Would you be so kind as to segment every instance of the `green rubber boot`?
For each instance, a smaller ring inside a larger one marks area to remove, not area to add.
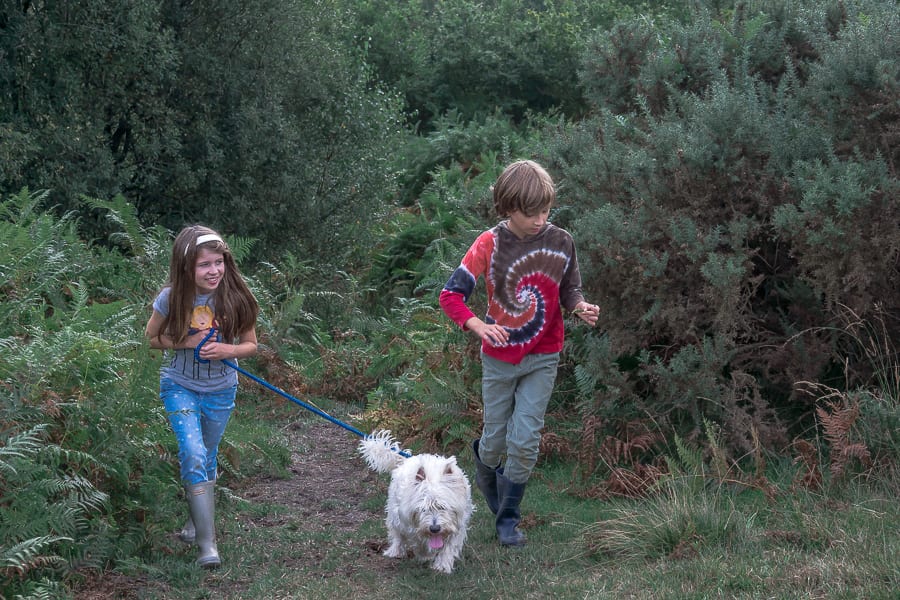
[[[216,544],[215,523],[214,524],[215,508],[214,481],[209,481],[198,484],[185,486],[192,521],[195,527],[195,540],[199,548],[199,553],[196,563],[204,569],[211,569],[219,567],[221,563]]]
[[[189,515],[183,527],[177,535],[178,538],[183,542],[190,545],[195,543],[196,537],[196,530],[192,519]]]

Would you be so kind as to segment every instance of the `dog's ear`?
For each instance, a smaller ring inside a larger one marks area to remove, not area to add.
[[[419,482],[423,481],[426,479],[426,475],[424,467],[420,467],[417,472],[416,475],[416,481]]]
[[[444,475],[453,475],[455,472],[455,461],[448,461],[448,463],[447,463],[444,471]]]

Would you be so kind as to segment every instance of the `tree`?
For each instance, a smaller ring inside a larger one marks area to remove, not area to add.
[[[258,238],[263,255],[295,245],[337,259],[351,256],[369,221],[392,195],[391,149],[403,132],[399,122],[400,108],[394,97],[374,85],[361,58],[342,45],[347,17],[330,2],[260,2],[250,6],[240,2],[100,2],[88,0],[78,3],[23,3],[0,14],[0,97],[4,126],[0,156],[7,157],[0,173],[0,192],[9,193],[24,187],[50,189],[52,202],[64,210],[75,205],[80,196],[111,198],[120,192],[137,207],[143,221],[175,229],[186,223],[204,221],[228,232]]]

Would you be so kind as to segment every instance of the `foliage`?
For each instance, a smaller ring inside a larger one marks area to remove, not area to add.
[[[534,129],[534,122],[540,119],[531,115],[525,124],[518,126],[497,111],[483,117],[466,120],[463,115],[455,110],[449,110],[446,114],[435,119],[436,130],[419,136],[408,146],[407,155],[403,157],[403,170],[399,176],[401,206],[409,206],[419,201],[429,183],[433,182],[437,172],[458,171],[463,178],[443,182],[438,187],[439,192],[457,187],[456,183],[462,183],[469,178],[476,178],[484,172],[484,164],[499,155],[516,156],[525,151],[529,141],[529,132]],[[433,210],[438,208],[433,201],[428,204]]]
[[[0,318],[0,335],[9,336],[44,320],[62,308],[72,293],[70,282],[77,282],[91,269],[84,246],[79,240],[72,214],[58,220],[41,213],[37,205],[47,196],[46,192],[31,193],[25,188],[17,195],[0,201],[0,264],[2,268],[2,284],[5,301]]]
[[[369,372],[377,376],[380,385],[368,396],[364,418],[376,428],[389,428],[413,450],[454,454],[469,445],[479,425],[473,412],[471,388],[477,381],[474,373],[464,370],[464,355],[447,355],[447,346],[434,344],[434,338],[446,338],[450,328],[432,301],[410,300],[400,302],[391,311],[390,325],[381,346],[385,349],[382,355],[372,362]]]
[[[352,3],[357,23],[352,29],[354,42],[361,47],[380,80],[404,94],[406,109],[420,132],[440,131],[440,117],[456,111],[465,121],[476,120],[498,112],[518,123],[529,113],[545,113],[556,108],[571,117],[579,116],[585,109],[585,100],[577,80],[578,61],[585,33],[595,28],[604,28],[616,18],[647,11],[664,12],[670,3],[567,0],[550,2],[524,2],[508,0],[437,2],[367,0]]]
[[[0,139],[0,195],[4,196],[25,187],[49,190],[45,206],[58,206],[64,214],[79,197],[112,198],[121,193],[133,205],[143,221],[176,230],[186,224],[202,221],[227,232],[260,240],[259,251],[265,255],[298,244],[307,251],[333,256],[336,263],[359,260],[350,241],[365,238],[367,220],[377,215],[392,192],[390,149],[402,133],[398,100],[380,88],[354,51],[340,44],[348,19],[332,2],[265,2],[249,10],[241,2],[91,2],[10,5],[0,10],[0,115],[4,115]],[[90,218],[81,223],[88,236],[101,238]]]
[[[871,360],[846,344],[840,328],[845,306],[863,323],[875,323],[880,314],[900,311],[896,298],[898,253],[896,151],[897,104],[885,100],[896,96],[898,43],[896,3],[862,2],[823,4],[801,2],[736,4],[725,10],[696,10],[690,20],[625,19],[607,35],[598,29],[584,52],[581,78],[594,109],[590,117],[557,129],[546,161],[563,182],[560,217],[573,231],[579,246],[587,294],[600,304],[609,347],[601,347],[591,335],[578,340],[574,351],[595,385],[582,396],[585,411],[602,416],[622,408],[627,419],[645,413],[691,440],[699,437],[703,418],[721,424],[729,451],[739,456],[754,446],[748,432],[757,431],[765,448],[783,451],[791,434],[809,428],[815,406],[794,387],[801,380],[837,385],[841,374],[848,389],[872,385]],[[886,338],[898,337],[897,321],[885,323]]]
[[[31,579],[34,572],[39,573],[43,570],[51,571],[66,565],[66,561],[54,551],[61,543],[74,542],[73,538],[59,533],[68,532],[77,533],[72,525],[87,514],[96,510],[96,505],[102,502],[102,497],[87,501],[87,510],[78,507],[77,503],[69,502],[64,497],[59,500],[57,490],[52,488],[64,489],[65,483],[58,480],[40,488],[33,483],[40,468],[33,458],[43,445],[41,438],[44,426],[38,425],[29,431],[10,436],[6,445],[0,448],[0,476],[5,486],[14,484],[23,492],[5,500],[0,505],[0,539],[2,543],[0,555],[0,571],[6,580],[12,581],[14,576]],[[26,518],[35,515],[45,516],[42,523],[31,522]],[[39,581],[35,586],[35,591],[47,588]],[[50,530],[55,535],[39,535]],[[0,588],[5,594],[11,590]]]
[[[136,308],[122,296],[141,286],[139,271],[124,266],[120,253],[106,249],[96,255],[78,235],[74,213],[58,218],[36,208],[43,195],[25,191],[2,201],[0,269],[4,274],[5,287],[0,360],[0,427],[7,438],[0,486],[3,559],[6,572],[15,574],[2,593],[56,593],[56,580],[70,577],[79,569],[100,569],[138,538],[127,528],[136,521],[128,485],[116,488],[135,475],[132,468],[142,465],[153,471],[143,440],[120,444],[134,424],[126,422],[124,407],[137,404],[117,398],[129,372],[135,374],[133,355],[140,343],[134,336]]]
[[[719,448],[718,440],[707,422],[708,442],[714,451],[710,466],[706,464],[700,447],[690,447],[676,435],[674,439],[675,455],[667,457],[668,469],[649,489],[648,497],[639,506],[627,506],[616,510],[614,518],[597,522],[585,529],[586,542],[592,552],[635,558],[655,558],[660,556],[694,554],[698,544],[729,546],[744,540],[747,534],[744,524],[752,520],[738,513],[726,485],[726,471],[715,451]]]
[[[640,592],[647,574],[683,572],[684,589],[722,593],[689,571],[699,563],[743,591],[761,593],[758,572],[789,579],[805,556],[769,564],[793,544],[861,579],[873,574],[876,592],[895,583],[880,564],[853,570],[848,556],[863,549],[832,504],[866,488],[876,504],[896,496],[898,454],[897,259],[897,2],[654,2],[639,11],[615,3],[367,2],[220,3],[21,3],[0,9],[0,432],[0,548],[6,596],[52,596],[63,578],[112,565],[145,573],[170,573],[167,540],[183,509],[178,497],[175,444],[156,398],[158,355],[141,342],[150,299],[165,279],[172,228],[201,219],[223,230],[242,261],[263,259],[245,273],[262,306],[260,356],[248,362],[266,378],[291,391],[351,404],[370,428],[386,426],[415,449],[465,454],[479,427],[479,342],[456,328],[437,310],[437,294],[475,235],[495,222],[488,189],[507,161],[527,156],[545,162],[560,187],[551,219],[575,234],[587,297],[603,307],[597,330],[567,323],[567,342],[541,445],[542,465],[532,489],[549,497],[531,521],[557,517],[560,496],[590,512],[587,549],[604,564],[601,590],[620,557],[636,557],[643,567],[617,583],[622,596]],[[241,394],[253,418],[231,430],[222,451],[223,485],[260,471],[283,477],[289,456],[278,432],[255,418],[269,412],[249,386]],[[891,557],[891,509],[868,509],[871,530]],[[417,138],[403,131],[398,93],[422,121]],[[752,574],[735,577],[720,566],[736,548]],[[800,591],[820,596],[828,586],[813,583]],[[770,520],[770,530],[757,528],[757,514]],[[601,592],[593,583],[573,597]],[[62,510],[73,522],[54,523]]]

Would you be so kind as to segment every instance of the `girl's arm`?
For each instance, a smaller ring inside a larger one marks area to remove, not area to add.
[[[203,344],[200,350],[200,358],[208,360],[224,360],[245,358],[256,354],[258,346],[258,341],[255,327],[253,327],[240,334],[237,343],[232,344],[210,340]]]
[[[145,336],[148,338],[150,347],[156,349],[176,349],[176,345],[173,339],[169,336],[161,333],[161,328],[165,316],[154,309],[145,329]]]

